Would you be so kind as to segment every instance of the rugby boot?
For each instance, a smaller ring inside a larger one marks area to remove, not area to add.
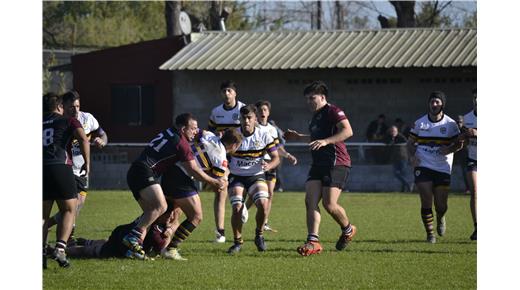
[[[68,268],[70,265],[69,261],[67,259],[66,254],[64,249],[59,248],[55,248],[54,252],[52,254],[52,259],[54,259],[58,263],[60,267],[64,268]]]
[[[235,254],[239,252],[240,252],[242,244],[241,243],[237,243],[235,242],[227,251],[228,254]]]
[[[426,240],[429,243],[434,244],[436,243],[436,239],[435,235],[432,234],[428,234]]]
[[[437,220],[437,232],[439,236],[444,236],[446,229],[446,225],[445,216],[443,216],[443,217]]]
[[[269,231],[275,233],[279,232],[278,231],[270,226],[268,223],[265,223],[263,227],[264,232],[265,231]]]
[[[182,257],[180,254],[178,249],[173,247],[168,247],[161,250],[161,256],[166,259],[171,259],[180,261],[184,261],[188,259]]]
[[[344,250],[352,240],[355,235],[356,235],[357,231],[357,227],[353,225],[351,225],[352,230],[350,234],[347,235],[342,233],[339,238],[336,244],[336,249],[339,251]]]
[[[318,241],[308,241],[303,245],[298,247],[297,250],[298,253],[303,256],[309,256],[315,254],[319,254],[321,253],[323,249],[321,245]]]
[[[255,241],[254,241],[257,248],[257,250],[261,252],[266,251],[267,247],[265,243],[265,241],[263,235],[256,235],[255,237]]]
[[[129,258],[146,259],[146,256],[144,251],[142,248],[141,244],[140,239],[130,234],[128,234],[123,238],[122,243],[130,249],[126,252],[125,256]]]
[[[476,241],[477,239],[477,230],[476,228],[470,237],[470,240],[472,240]]]
[[[216,238],[215,239],[215,243],[225,243],[226,239],[226,237],[224,235],[220,234],[221,233],[217,230],[215,230],[215,234]]]

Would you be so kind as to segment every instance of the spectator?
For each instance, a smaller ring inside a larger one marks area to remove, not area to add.
[[[394,122],[394,124],[397,128],[399,133],[403,135],[404,137],[408,138],[411,128],[408,124],[404,123],[404,121],[400,118],[396,118]]]
[[[386,119],[384,114],[380,114],[376,120],[372,121],[369,125],[367,129],[366,136],[368,142],[382,142],[386,134],[388,127],[385,122]],[[383,147],[372,147],[367,150],[367,160],[377,164],[385,164],[385,151]]]
[[[406,144],[407,140],[398,130],[397,126],[393,125],[388,129],[388,133],[384,141],[389,146],[387,152],[393,167],[394,176],[401,182],[401,192],[411,192],[411,187],[405,177],[405,170],[408,157],[407,150],[406,146],[402,146]]]

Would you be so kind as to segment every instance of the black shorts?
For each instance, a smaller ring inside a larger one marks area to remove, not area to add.
[[[198,194],[196,186],[193,179],[185,174],[178,166],[172,166],[162,175],[161,182],[161,186],[163,190],[164,195],[175,199],[189,197]]]
[[[244,187],[245,190],[249,192],[249,188],[253,185],[258,182],[261,182],[265,183],[266,181],[265,174],[261,174],[252,176],[241,176],[230,174],[229,175],[229,184],[228,188],[230,189],[234,187],[240,186]]]
[[[350,167],[346,166],[336,166],[332,167],[322,166],[311,166],[308,176],[307,181],[318,180],[322,182],[322,186],[327,187],[336,187],[342,189],[345,187],[350,171]]]
[[[127,183],[129,187],[132,192],[135,199],[138,200],[141,198],[139,192],[143,189],[154,184],[159,184],[158,177],[154,174],[153,170],[146,165],[141,162],[134,162],[129,169],[127,175]]]
[[[449,186],[451,181],[451,175],[446,173],[437,171],[424,167],[416,167],[414,169],[415,183],[424,182],[433,182],[433,187],[440,186]]]
[[[266,172],[265,171],[265,175],[266,181],[271,182],[276,181],[277,175],[277,169],[274,169],[270,170]]]
[[[477,172],[477,160],[472,160],[474,159],[467,158],[467,164],[466,168],[467,172],[471,172],[473,171]]]
[[[72,166],[64,164],[57,164],[53,165],[43,165],[43,200],[64,200],[73,199],[77,198],[76,184],[72,170]]]
[[[76,184],[76,188],[78,193],[82,193],[82,192],[86,193],[88,188],[88,183],[87,176],[80,176],[74,175]]]

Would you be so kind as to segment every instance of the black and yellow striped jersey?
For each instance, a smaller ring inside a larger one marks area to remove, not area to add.
[[[223,131],[230,128],[238,128],[240,125],[240,110],[245,104],[237,100],[235,107],[230,109],[226,109],[223,104],[220,105],[214,108],[210,114],[208,127],[210,131],[214,132],[218,132]]]
[[[211,132],[201,130],[195,137],[191,147],[194,156],[200,168],[216,177],[224,177],[227,166],[226,151],[225,146],[221,143],[220,139]]]
[[[440,154],[439,149],[444,146],[451,146],[457,139],[460,131],[455,121],[447,115],[444,114],[441,120],[435,122],[429,119],[428,113],[417,120],[410,132],[410,137],[417,144],[417,148],[415,156],[420,160],[420,166],[444,173],[451,174],[453,158],[453,153],[446,155]]]
[[[230,172],[235,175],[244,176],[254,176],[263,173],[262,162],[265,154],[277,150],[277,145],[274,139],[266,129],[261,127],[255,127],[255,131],[250,136],[244,137],[240,146],[235,153],[231,154],[230,165]],[[241,128],[238,129],[243,135]]]

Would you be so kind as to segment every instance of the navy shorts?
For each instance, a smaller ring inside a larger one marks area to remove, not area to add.
[[[424,167],[416,167],[414,169],[415,183],[426,182],[433,182],[433,186],[449,186],[451,181],[451,175],[446,173],[437,171]]]
[[[243,187],[249,192],[249,188],[253,185],[258,182],[262,182],[265,183],[266,181],[265,174],[261,174],[252,176],[242,176],[230,174],[229,177],[229,183],[228,188],[230,189],[234,187],[240,186]]]
[[[172,166],[162,175],[161,182],[161,186],[163,190],[164,195],[175,199],[184,198],[198,194],[196,186],[193,179],[185,174],[178,166]]]
[[[43,200],[66,200],[73,199],[77,198],[76,181],[75,183],[74,175],[72,170],[72,166],[64,164],[57,164],[53,165],[43,165]]]
[[[159,184],[158,178],[154,173],[152,169],[145,164],[141,162],[134,162],[129,169],[127,175],[127,182],[129,187],[132,192],[135,199],[138,200],[141,198],[139,192],[143,189],[154,184]]]
[[[266,172],[265,171],[265,175],[266,181],[271,182],[275,181],[277,177],[277,169],[274,169],[270,170]]]
[[[88,177],[86,176],[80,176],[74,175],[76,183],[76,189],[78,193],[85,192],[87,192],[88,186]]]
[[[473,171],[477,172],[477,160],[475,160],[468,158],[467,160],[467,164],[466,169],[467,167],[467,172],[471,172]]]
[[[327,187],[336,187],[342,189],[345,187],[350,171],[350,167],[346,166],[335,166],[331,167],[323,166],[311,166],[308,176],[307,181],[318,180],[322,182],[322,186]]]

